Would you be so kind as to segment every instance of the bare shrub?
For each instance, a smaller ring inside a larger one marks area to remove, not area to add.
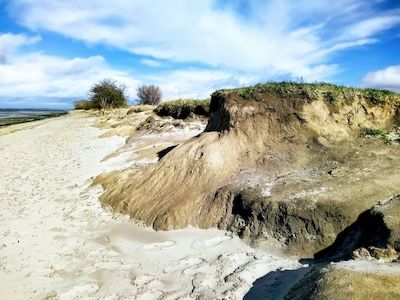
[[[161,91],[159,87],[154,85],[143,85],[137,88],[137,95],[140,104],[144,104],[157,105],[160,103],[161,99]]]

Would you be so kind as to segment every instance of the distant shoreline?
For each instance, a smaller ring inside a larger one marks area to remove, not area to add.
[[[0,114],[0,128],[2,127],[19,124],[27,123],[42,120],[49,118],[57,117],[60,116],[65,115],[69,112],[66,110],[42,110],[22,109],[18,110],[18,109],[13,110],[9,109],[0,109],[0,113],[2,112],[3,116]]]

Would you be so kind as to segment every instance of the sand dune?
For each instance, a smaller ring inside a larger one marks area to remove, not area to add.
[[[101,198],[102,202],[113,207],[114,211],[127,214],[157,229],[165,230],[183,228],[192,225],[197,227],[227,229],[253,241],[278,240],[292,254],[308,258],[330,246],[341,232],[356,221],[360,214],[380,202],[400,193],[399,155],[397,137],[400,95],[395,93],[382,93],[323,84],[268,83],[246,88],[216,91],[211,97],[209,118],[205,131],[194,138],[181,143],[168,151],[158,163],[148,165],[137,172],[135,168],[102,176],[97,180],[106,190]],[[386,140],[388,147],[376,136],[378,131]],[[113,119],[122,123],[120,114]]]
[[[296,260],[277,257],[265,251],[253,249],[228,233],[214,229],[209,230],[187,229],[165,232],[158,232],[134,223],[125,216],[117,216],[101,207],[98,198],[102,191],[99,187],[91,187],[91,178],[103,172],[127,167],[135,156],[121,155],[102,161],[105,157],[124,145],[124,139],[120,137],[98,138],[104,131],[91,127],[94,119],[75,114],[44,122],[33,128],[28,128],[0,136],[0,283],[0,299],[157,299],[196,298],[213,299],[218,298],[239,299],[243,297],[256,279],[271,271],[279,269],[294,269],[300,266]]]

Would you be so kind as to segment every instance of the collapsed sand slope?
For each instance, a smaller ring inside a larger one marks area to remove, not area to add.
[[[321,300],[343,300],[352,299],[356,300],[395,299],[400,299],[400,287],[398,283],[400,279],[400,270],[397,264],[385,264],[374,261],[355,261],[339,264],[335,264],[322,268],[317,268],[308,273],[304,278],[294,285],[285,297],[286,300],[304,299]]]
[[[339,232],[355,221],[359,214],[379,201],[391,196],[399,190],[400,176],[397,171],[400,163],[398,146],[383,147],[383,143],[359,138],[362,128],[391,128],[397,123],[399,116],[398,104],[400,96],[394,93],[375,94],[369,91],[348,89],[327,85],[270,85],[266,84],[244,89],[221,91],[213,94],[210,109],[210,118],[205,132],[192,140],[180,144],[167,154],[156,164],[138,170],[130,170],[101,177],[97,182],[102,183],[106,190],[101,199],[103,203],[159,229],[181,228],[190,225],[206,228],[217,226],[237,232],[244,237],[259,238],[274,238],[289,246],[292,252],[308,256],[330,245]]]
[[[400,291],[398,284],[400,277],[400,266],[399,262],[400,250],[399,227],[400,194],[391,198],[360,214],[356,222],[340,233],[334,244],[317,254],[318,259],[323,258],[327,261],[340,261],[333,263],[321,263],[309,268],[309,272],[291,288],[285,299],[400,299]]]
[[[34,128],[0,136],[0,236],[0,299],[7,299],[117,299],[175,299],[181,297],[189,300],[198,297],[240,299],[250,287],[252,282],[266,272],[278,269],[296,268],[300,265],[295,260],[281,259],[263,251],[252,249],[237,238],[217,230],[201,230],[189,229],[171,232],[156,232],[151,229],[138,226],[125,217],[115,215],[102,209],[97,199],[103,190],[91,187],[91,177],[100,173],[126,167],[135,162],[135,153],[130,152],[104,160],[102,159],[124,145],[124,138],[98,138],[103,132],[90,126],[95,120],[77,114],[41,123]]]

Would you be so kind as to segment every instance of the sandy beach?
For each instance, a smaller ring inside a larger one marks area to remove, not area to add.
[[[91,187],[92,178],[100,173],[123,168],[134,162],[134,150],[103,161],[105,157],[123,146],[125,141],[122,137],[99,138],[105,131],[91,126],[96,119],[74,114],[49,120],[0,136],[0,237],[0,267],[0,299],[196,299],[241,299],[249,290],[255,280],[272,271],[300,268],[300,264],[296,260],[275,256],[265,251],[254,249],[229,233],[215,229],[201,230],[192,228],[165,232],[158,232],[135,223],[126,216],[116,215],[101,207],[98,198],[102,192],[101,187]]]
[[[210,0],[206,1],[130,0],[100,1],[0,0],[0,300],[131,300],[349,300],[400,299],[400,0],[236,1]]]

